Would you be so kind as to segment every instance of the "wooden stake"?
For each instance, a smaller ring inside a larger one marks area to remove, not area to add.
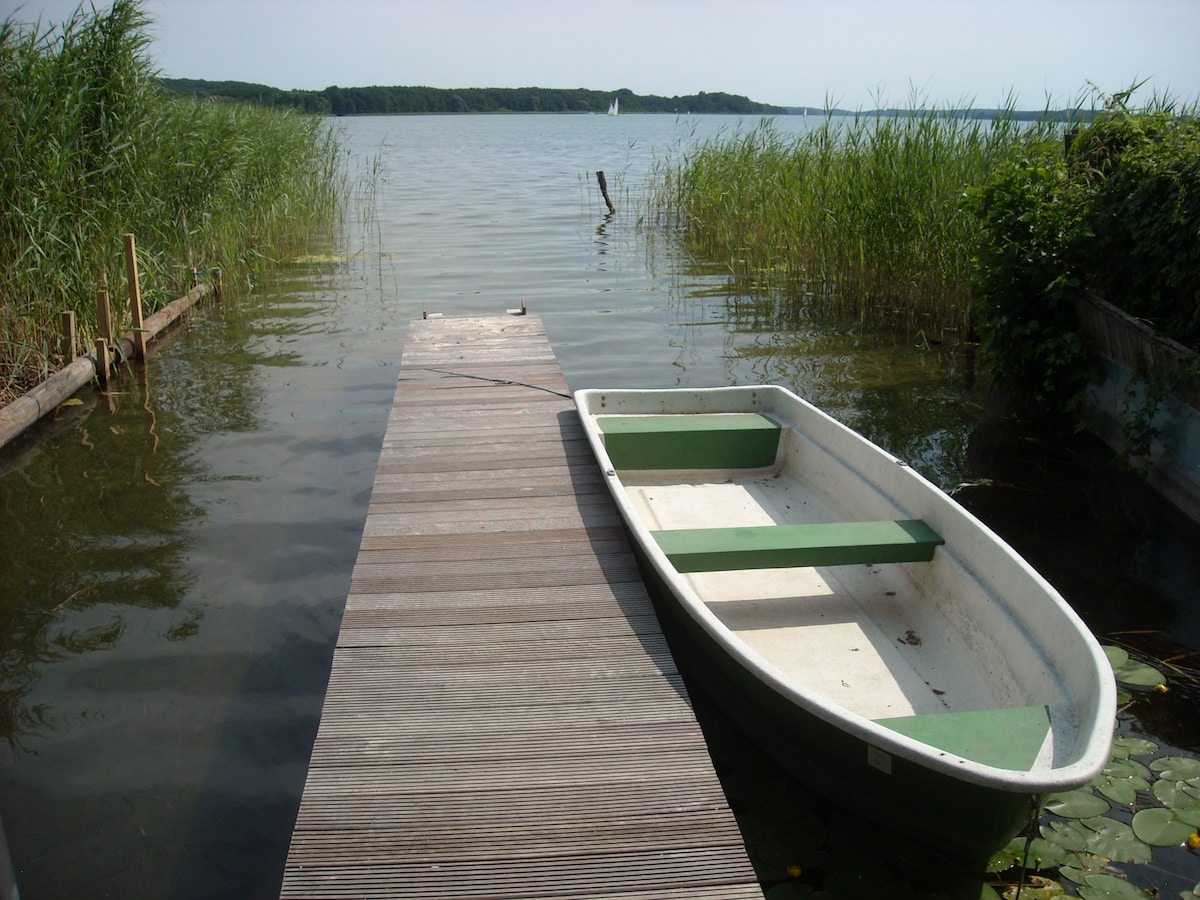
[[[609,196],[605,173],[602,171],[597,171],[596,174],[598,183],[604,199],[607,205],[610,214],[615,214],[615,207]]]
[[[109,294],[107,290],[99,289],[96,296],[96,319],[98,336],[108,343],[112,341],[113,335]]]
[[[60,354],[67,363],[75,359],[77,352],[75,322],[75,314],[73,310],[66,310],[61,313],[60,322]]]
[[[95,342],[96,363],[95,361],[96,374],[102,390],[106,390],[108,385],[108,379],[111,363],[108,342],[102,337],[96,337]]]
[[[139,276],[136,259],[135,236],[131,233],[127,233],[124,237],[128,291],[135,355],[140,358],[145,358],[146,348],[146,336],[143,325],[143,315]]]

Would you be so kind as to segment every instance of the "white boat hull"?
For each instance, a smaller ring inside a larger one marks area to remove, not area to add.
[[[1110,668],[1093,636],[1057,592],[987,527],[912,469],[781,387],[738,387],[649,391],[579,391],[575,399],[599,464],[675,629],[702,658],[709,686],[782,763],[799,776],[828,787],[860,809],[967,854],[985,853],[1001,844],[1029,818],[1038,798],[1090,782],[1108,761],[1116,695]],[[777,426],[774,438],[748,415]],[[758,441],[758,458],[738,457]]]

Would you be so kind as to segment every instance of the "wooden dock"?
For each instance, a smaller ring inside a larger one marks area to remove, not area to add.
[[[574,900],[734,900],[763,897],[692,710],[540,320],[534,316],[432,318],[411,324],[282,888],[283,898],[570,898]]]

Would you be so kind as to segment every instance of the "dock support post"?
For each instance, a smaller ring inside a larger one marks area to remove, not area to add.
[[[108,291],[104,289],[99,289],[96,295],[96,320],[98,337],[104,339],[107,343],[112,341],[113,335],[110,300]]]
[[[75,313],[72,309],[61,312],[60,321],[60,354],[66,362],[73,361],[77,354]]]
[[[95,365],[97,378],[102,390],[107,389],[111,363],[108,341],[102,337],[96,337],[95,342]]]
[[[134,347],[136,356],[144,359],[146,352],[146,336],[143,324],[143,315],[139,276],[136,258],[135,237],[131,232],[124,235],[127,281]]]

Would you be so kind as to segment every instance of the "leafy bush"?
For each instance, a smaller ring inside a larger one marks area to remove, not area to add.
[[[1052,416],[1071,410],[1089,374],[1087,347],[1074,317],[1072,295],[1078,287],[1092,290],[1133,315],[1147,319],[1164,334],[1196,348],[1200,345],[1200,126],[1192,110],[1178,115],[1163,101],[1153,109],[1134,112],[1124,108],[1128,93],[1112,98],[1090,124],[1070,132],[1062,142],[1031,136],[1020,158],[998,167],[982,187],[967,192],[968,202],[981,227],[973,286],[978,329],[995,383],[1017,398],[1031,401],[1026,410]]]
[[[1059,143],[1042,141],[1031,145],[1024,156],[1001,165],[983,187],[967,192],[984,234],[977,257],[974,303],[979,334],[993,382],[1017,401],[1025,401],[1026,414],[1068,409],[1088,377],[1086,345],[1075,316],[1070,293],[1079,283],[1073,259],[1085,229],[1078,194],[1068,178]]]
[[[1087,221],[1091,238],[1079,247],[1080,264],[1088,274],[1088,285],[1131,314],[1149,320],[1158,330],[1194,349],[1200,349],[1200,123],[1194,118],[1177,116],[1162,110],[1139,116],[1118,109],[1096,121],[1077,137],[1069,152],[1069,164],[1075,178],[1083,180],[1091,192]]]

